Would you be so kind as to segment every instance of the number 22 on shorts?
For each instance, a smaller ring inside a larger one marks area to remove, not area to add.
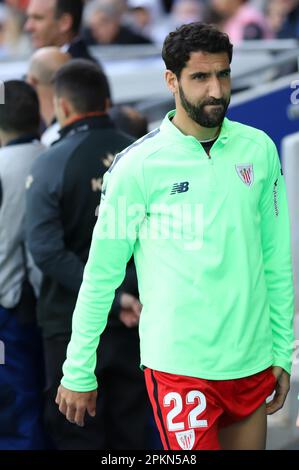
[[[209,426],[207,420],[202,420],[198,419],[200,415],[205,411],[207,405],[205,396],[202,392],[195,390],[189,392],[186,396],[186,405],[195,404],[198,400],[198,405],[193,409],[189,412],[188,417],[189,429],[200,428],[204,428]],[[178,422],[174,423],[173,420],[182,412],[183,408],[183,402],[182,398],[180,394],[176,392],[171,392],[164,396],[163,403],[164,407],[169,407],[173,401],[175,404],[174,408],[167,414],[167,427],[169,432],[174,432],[184,430],[185,428],[184,422]]]

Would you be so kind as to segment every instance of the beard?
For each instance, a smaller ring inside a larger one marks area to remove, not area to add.
[[[201,126],[207,128],[214,128],[219,127],[222,123],[225,117],[230,101],[230,97],[226,99],[225,98],[217,99],[213,98],[207,99],[197,105],[190,102],[187,98],[180,84],[179,86],[179,92],[181,103],[187,114],[192,120]],[[213,109],[212,108],[209,112],[204,108],[208,105],[216,105],[220,107]]]

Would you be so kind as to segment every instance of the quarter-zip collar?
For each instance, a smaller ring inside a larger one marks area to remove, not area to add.
[[[186,135],[179,130],[172,122],[172,120],[175,115],[176,111],[172,109],[166,116],[163,121],[161,125],[161,131],[171,135],[172,141],[174,141],[181,144],[181,145],[194,147],[194,149],[203,149],[203,148],[199,140],[194,137],[190,135]],[[213,147],[217,145],[224,145],[227,143],[229,136],[229,132],[230,122],[228,118],[225,118],[222,124],[221,128],[220,133]]]

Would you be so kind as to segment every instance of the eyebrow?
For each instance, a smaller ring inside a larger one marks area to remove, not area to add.
[[[28,13],[27,16],[27,20],[29,19],[33,19],[37,20],[45,18],[44,17],[44,15],[36,13]]]
[[[192,74],[189,76],[193,79],[196,78],[201,78],[205,77],[206,78],[212,75],[212,73],[198,72],[196,72]],[[221,70],[216,73],[217,77],[218,76],[224,73],[231,73],[231,68],[228,68]]]

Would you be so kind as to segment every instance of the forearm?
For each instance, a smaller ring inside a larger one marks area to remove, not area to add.
[[[282,367],[290,374],[294,339],[293,325],[294,309],[294,294],[292,264],[291,255],[290,226],[286,190],[284,179],[280,169],[279,159],[275,149],[272,149],[272,172],[263,198],[262,209],[262,243],[264,263],[265,278],[267,287],[271,326],[273,337],[273,345],[274,365]]]
[[[268,251],[268,260],[265,264],[265,274],[267,287],[271,326],[273,337],[273,345],[274,365],[281,367],[290,373],[291,369],[292,355],[294,340],[293,322],[294,314],[294,295],[292,267],[289,242],[288,241],[288,231],[284,227],[284,236],[272,241],[276,246],[270,254]]]
[[[56,251],[49,251],[50,246],[45,244],[45,247],[49,250],[46,252],[39,252],[35,249],[31,250],[32,255],[35,262],[44,275],[47,275],[70,291],[74,292],[78,292],[82,282],[84,269],[84,265],[80,258],[73,253],[66,250]]]

